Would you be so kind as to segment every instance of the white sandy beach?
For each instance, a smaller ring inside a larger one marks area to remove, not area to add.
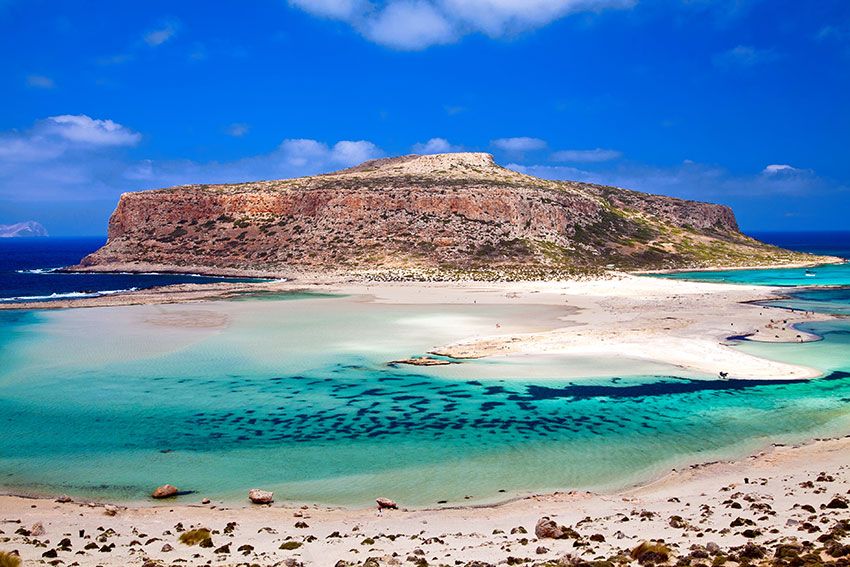
[[[785,292],[780,288],[682,281],[614,273],[611,277],[559,282],[369,282],[311,278],[284,283],[183,285],[87,299],[51,302],[50,307],[88,307],[208,301],[253,293],[271,293],[297,290],[347,294],[369,301],[417,305],[442,304],[539,305],[563,308],[559,325],[550,320],[535,322],[537,327],[543,324],[553,327],[545,332],[503,334],[497,326],[491,334],[478,334],[448,345],[434,344],[431,352],[458,358],[509,355],[534,355],[599,356],[667,364],[708,377],[718,377],[722,371],[730,378],[753,379],[799,379],[816,377],[822,373],[817,369],[763,359],[732,348],[727,337],[747,335],[750,340],[774,342],[799,342],[817,339],[795,328],[798,323],[826,319],[830,316],[761,307],[752,302],[774,298]],[[45,308],[45,304],[5,304],[1,308]]]
[[[829,532],[837,523],[850,521],[845,502],[850,484],[850,437],[791,447],[775,447],[738,462],[714,462],[676,471],[650,484],[614,494],[560,493],[530,497],[492,506],[413,510],[389,510],[249,505],[237,508],[200,504],[201,495],[140,507],[0,496],[0,550],[19,552],[27,564],[60,560],[81,565],[245,564],[268,565],[363,565],[371,557],[380,565],[422,564],[461,565],[529,564],[566,565],[602,559],[628,563],[628,552],[646,540],[664,540],[673,562],[683,557],[690,566],[703,557],[727,556],[731,565],[747,562],[737,556],[756,546],[769,557],[780,544],[796,546]],[[563,540],[535,536],[535,525],[544,516],[576,531]],[[182,531],[201,527],[211,530],[212,547],[187,546],[178,541]]]

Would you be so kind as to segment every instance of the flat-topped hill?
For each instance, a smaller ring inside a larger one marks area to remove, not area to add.
[[[486,153],[454,153],[381,159],[329,174],[291,179],[217,185],[191,185],[123,194],[109,222],[109,239],[105,246],[82,261],[83,270],[150,269],[228,273],[288,273],[294,271],[354,273],[436,274],[447,277],[466,277],[470,274],[499,273],[514,277],[544,277],[601,269],[656,269],[806,262],[816,258],[772,247],[742,235],[729,207],[636,192],[624,189],[576,182],[545,180],[500,167]]]

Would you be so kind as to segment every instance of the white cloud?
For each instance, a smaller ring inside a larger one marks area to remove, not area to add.
[[[762,173],[768,175],[772,175],[794,173],[798,173],[802,171],[790,165],[784,164],[772,164],[765,167]]]
[[[141,139],[141,135],[111,120],[97,120],[85,115],[62,115],[47,118],[37,122],[29,130],[22,132],[15,130],[0,134],[0,160],[8,160],[12,162],[34,162],[54,159],[81,149],[86,150],[96,148],[130,146],[137,144]]]
[[[179,28],[179,23],[175,20],[170,20],[165,22],[157,28],[147,32],[144,34],[143,39],[146,44],[151,47],[157,47],[165,43],[175,36]]]
[[[332,148],[329,155],[329,161],[332,163],[337,163],[341,165],[350,167],[361,163],[367,160],[383,156],[383,153],[376,145],[368,141],[360,140],[362,141],[341,141],[336,143]]]
[[[774,61],[779,58],[777,53],[768,49],[759,49],[752,46],[743,45],[739,45],[731,49],[720,53],[714,56],[713,61],[716,66],[722,68],[746,68]]]
[[[29,87],[45,89],[51,89],[55,87],[55,83],[53,79],[49,77],[42,75],[33,74],[26,77],[26,82]]]
[[[290,0],[290,4],[314,15],[339,19],[346,19],[355,17],[368,9],[370,5],[369,2],[362,0]]]
[[[449,43],[456,39],[456,31],[448,19],[432,3],[422,0],[397,0],[389,4],[375,16],[369,19],[364,28],[364,35],[377,43],[408,50],[415,50],[434,45]]]
[[[352,166],[384,155],[383,151],[369,140],[341,140],[330,145],[313,139],[287,139],[271,152],[223,162],[198,162],[184,159],[164,160],[136,159],[126,150],[141,140],[141,135],[111,120],[96,119],[83,115],[62,115],[39,120],[29,130],[0,132],[0,201],[14,202],[114,200],[121,192],[191,183],[221,183],[284,178],[321,173]]]
[[[0,133],[0,198],[18,201],[35,201],[68,198],[87,198],[110,191],[109,180],[123,172],[123,152],[125,148],[136,145],[141,139],[141,134],[111,120],[94,119],[85,115],[61,115],[39,120],[29,129],[22,131],[14,130]]]
[[[670,167],[655,167],[641,164],[625,163],[606,170],[593,171],[567,166],[508,164],[508,168],[524,173],[548,179],[576,181],[621,187],[641,191],[697,200],[721,200],[729,196],[744,197],[761,197],[778,195],[795,196],[841,190],[845,189],[820,177],[810,170],[786,169],[791,166],[775,166],[779,170],[766,169],[755,174],[734,174],[723,168],[687,160],[678,165]]]
[[[241,137],[245,135],[249,132],[250,128],[248,124],[242,123],[234,123],[227,127],[227,134],[234,137]]]
[[[552,161],[563,162],[583,163],[592,162],[599,162],[610,161],[621,157],[622,153],[615,150],[597,148],[592,150],[562,150],[553,153],[551,157]]]
[[[398,49],[417,50],[440,44],[453,42],[470,33],[482,33],[495,38],[547,25],[553,21],[577,12],[593,12],[613,8],[626,8],[635,5],[638,0],[373,0],[289,0],[291,5],[314,15],[340,20],[349,24],[367,38],[377,43]]]
[[[86,115],[61,115],[48,118],[40,124],[41,129],[72,142],[106,146],[131,146],[137,144],[141,139],[141,135],[111,120],[93,119]]]
[[[497,148],[509,152],[523,152],[544,149],[547,145],[545,141],[539,138],[527,137],[514,137],[510,138],[501,138],[490,141],[492,145]]]
[[[478,31],[483,32],[492,37],[496,37],[545,25],[555,20],[575,12],[594,11],[611,8],[625,8],[635,5],[637,0],[439,0],[444,10],[455,19]]]
[[[451,153],[464,151],[461,146],[452,145],[447,139],[438,137],[429,139],[427,142],[422,143],[418,143],[413,146],[413,152],[417,154],[430,154]]]

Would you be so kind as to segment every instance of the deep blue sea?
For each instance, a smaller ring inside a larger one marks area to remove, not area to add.
[[[14,238],[0,239],[0,301],[11,301],[44,300],[101,295],[123,290],[147,288],[157,286],[181,283],[203,283],[225,281],[247,281],[231,278],[213,278],[194,275],[154,274],[89,274],[56,272],[52,270],[79,263],[84,256],[96,250],[105,243],[105,238],[97,237],[80,238]]]
[[[748,235],[762,241],[792,250],[816,254],[837,256],[850,259],[850,231],[824,231],[822,232],[753,232]]]

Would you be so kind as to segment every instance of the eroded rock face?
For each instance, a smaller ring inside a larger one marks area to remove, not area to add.
[[[649,267],[659,268],[721,263],[734,264],[737,256],[775,255],[777,250],[741,235],[730,208],[588,184],[544,180],[499,167],[488,154],[464,153],[373,160],[351,169],[320,176],[229,185],[194,185],[123,194],[110,220],[108,244],[81,262],[86,268],[132,267],[133,263],[179,268],[193,267],[226,270],[282,272],[293,268],[314,271],[352,271],[373,269],[426,268],[445,271],[489,268],[567,270],[612,266],[622,268]]]

